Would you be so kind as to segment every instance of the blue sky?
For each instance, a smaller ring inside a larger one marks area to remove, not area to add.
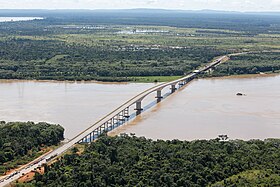
[[[280,0],[0,0],[0,8],[5,9],[15,8],[24,9],[64,9],[118,9],[141,8],[154,8],[171,9],[194,10],[209,9],[218,10],[241,11],[280,11]]]

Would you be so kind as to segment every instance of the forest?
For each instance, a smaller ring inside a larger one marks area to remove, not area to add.
[[[246,186],[250,187],[261,186],[280,186],[280,141],[275,139],[242,141],[243,140],[237,140],[222,142],[217,139],[209,140],[182,141],[176,140],[169,140],[165,141],[161,140],[154,141],[150,139],[123,134],[115,137],[102,136],[98,141],[86,146],[85,150],[82,154],[78,152],[78,148],[73,148],[71,153],[67,154],[52,165],[45,165],[45,175],[36,174],[35,178],[32,182],[25,184],[18,184],[17,186],[51,186],[55,187],[62,186],[84,187],[121,186],[187,186],[194,187],[213,186],[217,187],[222,186]]]
[[[0,15],[5,16],[36,16],[45,18],[41,20],[10,22],[0,22],[0,79],[71,80],[88,80],[111,81],[166,80],[166,78],[144,78],[150,77],[183,76],[210,61],[215,57],[236,52],[251,52],[255,54],[235,58],[219,68],[212,76],[266,72],[275,72],[279,70],[278,60],[280,44],[279,36],[280,30],[279,14],[245,14],[216,12],[178,12],[158,10],[103,11],[73,11],[70,15],[68,11],[3,10]],[[265,51],[265,55],[260,54]]]
[[[280,68],[280,53],[278,52],[265,52],[261,53],[257,53],[245,54],[238,56],[234,56],[226,63],[222,64],[218,66],[217,67],[213,73],[212,76],[224,76],[231,75],[252,74],[257,74],[267,72],[271,73],[275,73],[279,72]]]
[[[135,51],[130,50],[124,51],[105,49],[98,49],[98,47],[91,47],[75,44],[68,46],[65,42],[32,40],[26,39],[12,39],[4,42],[0,42],[0,52],[1,56],[0,63],[0,78],[5,79],[36,79],[75,80],[99,80],[103,77],[115,77],[116,82],[120,77],[144,76],[170,76],[181,75],[194,69],[202,63],[208,62],[216,56],[224,54],[224,51],[219,51],[211,47],[198,47],[179,49],[170,49],[158,50],[146,49]]]
[[[42,149],[54,145],[59,145],[60,141],[64,139],[64,130],[61,126],[57,125],[53,125],[43,122],[39,123],[27,122],[7,122],[1,121],[0,124],[0,174],[3,174],[10,169],[12,169],[20,165],[25,164],[31,161],[39,156],[43,153]]]

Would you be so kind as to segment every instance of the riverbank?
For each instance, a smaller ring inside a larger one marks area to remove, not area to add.
[[[137,77],[102,77],[92,80],[75,80],[69,79],[71,80],[65,79],[66,80],[56,79],[0,79],[0,81],[8,81],[6,82],[13,81],[29,81],[48,82],[58,82],[77,83],[93,83],[112,84],[119,84],[124,83],[122,84],[131,83],[150,83],[165,82],[169,82],[180,78],[184,76],[139,76]]]
[[[126,77],[128,78],[121,77],[114,80],[113,78],[108,78],[104,81],[98,80],[52,80],[22,79],[0,79],[0,82],[4,82],[8,83],[11,82],[11,83],[16,81],[19,82],[33,81],[40,82],[48,82],[59,83],[63,82],[68,83],[83,83],[88,84],[92,83],[103,84],[118,84],[139,83],[151,83],[168,82],[176,80],[184,76],[140,76],[138,77]],[[263,77],[276,76],[280,74],[280,71],[277,71],[273,72],[264,72],[257,74],[248,74],[228,75],[224,76],[224,75],[219,76],[203,75],[199,76],[199,78],[204,79],[210,79],[214,78],[215,79],[236,78],[242,78],[259,77]]]

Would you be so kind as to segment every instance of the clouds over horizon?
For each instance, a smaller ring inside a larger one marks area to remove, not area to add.
[[[210,9],[217,10],[240,11],[280,11],[280,0],[220,0],[0,0],[1,9],[14,9],[12,8],[21,9],[117,9],[140,8],[151,8],[172,9],[193,10]]]

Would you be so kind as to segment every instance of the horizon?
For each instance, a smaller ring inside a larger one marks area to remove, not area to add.
[[[164,11],[184,12],[211,12],[216,13],[214,12],[220,13],[218,12],[237,13],[280,13],[280,10],[272,11],[242,11],[228,10],[208,9],[199,9],[195,10],[187,9],[179,9],[151,8],[108,8],[109,9],[103,8],[96,9],[82,8],[39,8],[0,8],[0,11],[3,10],[7,11],[11,10],[30,11],[42,10],[47,11],[61,11],[65,10],[78,11],[119,11],[140,10],[147,11],[151,10]]]
[[[167,0],[133,0],[135,1],[127,0],[72,0],[51,0],[47,1],[43,0],[0,0],[1,5],[1,9],[27,9],[60,10],[64,9],[69,10],[116,10],[125,9],[123,10],[132,9],[160,9],[165,10],[188,11],[200,11],[205,10],[222,11],[245,12],[280,12],[280,0],[269,0],[265,2],[258,0],[245,0],[247,1],[239,0],[195,0],[191,1],[187,0],[175,0],[171,2]]]

